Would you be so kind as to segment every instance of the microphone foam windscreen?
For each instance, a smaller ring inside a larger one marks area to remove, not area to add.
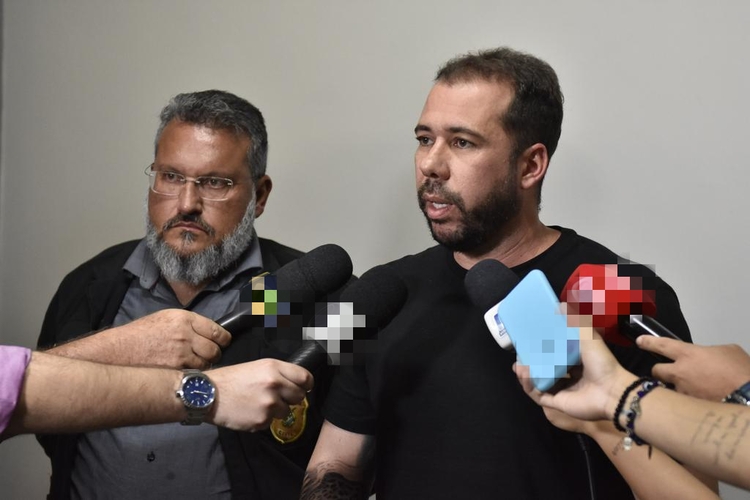
[[[654,289],[644,289],[642,277],[625,275],[626,266],[615,264],[582,264],[571,275],[562,291],[560,299],[568,304],[568,315],[591,316],[591,326],[603,331],[605,339],[624,345],[632,345],[629,339],[623,337],[620,331],[620,319],[633,314],[652,316],[656,314],[655,293]]]
[[[520,281],[517,275],[506,266],[495,259],[486,259],[476,264],[467,272],[464,282],[467,292],[474,304],[484,311],[488,310],[496,305],[507,296]]]
[[[395,315],[400,311],[407,297],[407,289],[401,278],[384,266],[380,266],[367,271],[362,277],[348,286],[341,294],[341,302],[353,302],[355,313],[367,315],[368,327],[381,328],[388,324]]]
[[[327,244],[318,247],[296,260],[279,269],[276,275],[276,285],[278,290],[311,290],[317,295],[329,293],[343,286],[352,274],[352,262],[347,252],[340,246],[333,244]]]
[[[304,338],[319,342],[329,355],[332,364],[352,365],[363,363],[367,353],[377,352],[377,332],[393,319],[404,305],[408,292],[401,278],[384,266],[379,266],[367,272],[358,280],[349,285],[342,293],[339,302],[327,303],[324,308],[316,310],[315,326],[304,328]]]
[[[328,244],[316,248],[303,256],[281,267],[276,273],[257,276],[240,291],[240,302],[236,316],[248,316],[245,320],[250,326],[303,328],[314,314],[316,300],[340,288],[351,278],[352,262],[346,251],[338,245]],[[295,336],[294,331],[290,331],[290,335]]]

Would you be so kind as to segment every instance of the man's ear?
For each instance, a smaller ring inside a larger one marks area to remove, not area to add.
[[[267,175],[265,175],[254,182],[254,186],[256,198],[255,207],[255,218],[259,217],[264,212],[265,206],[272,188],[272,183],[271,178]]]
[[[540,143],[535,143],[524,151],[518,160],[518,164],[520,176],[520,187],[525,190],[534,189],[542,183],[547,171],[549,162],[549,158],[546,146]]]

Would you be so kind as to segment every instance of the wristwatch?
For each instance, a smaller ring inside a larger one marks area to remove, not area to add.
[[[187,412],[187,417],[180,423],[184,425],[197,425],[201,424],[214,403],[216,393],[216,389],[207,375],[196,369],[186,369],[179,388],[176,392],[176,396],[181,399]]]
[[[723,399],[723,402],[745,405],[750,407],[750,381],[731,393]]]

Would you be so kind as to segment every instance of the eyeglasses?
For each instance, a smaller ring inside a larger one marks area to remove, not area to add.
[[[145,169],[144,173],[149,176],[149,181],[150,189],[155,193],[165,196],[175,197],[178,196],[187,182],[191,182],[195,184],[197,193],[203,200],[212,201],[223,201],[227,199],[231,190],[235,184],[233,180],[226,178],[207,176],[203,176],[195,178],[185,176],[176,172],[153,170],[153,163]]]

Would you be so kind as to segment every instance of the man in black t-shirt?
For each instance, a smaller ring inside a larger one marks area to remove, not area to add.
[[[565,228],[544,226],[538,215],[543,180],[560,136],[563,98],[554,70],[540,59],[505,48],[461,56],[447,63],[439,72],[415,130],[418,145],[415,157],[418,200],[437,246],[385,265],[405,282],[409,294],[401,311],[379,334],[377,352],[368,354],[364,365],[344,368],[327,401],[326,421],[306,474],[301,498],[367,498],[374,478],[378,499],[496,498],[519,499],[632,499],[631,490],[600,448],[579,434],[563,431],[549,424],[542,411],[523,392],[511,368],[515,355],[496,346],[483,321],[482,312],[470,302],[463,285],[465,272],[482,259],[495,258],[522,277],[532,269],[542,269],[558,296],[570,274],[582,263],[616,263],[621,260],[608,249]],[[656,279],[658,319],[689,340],[688,329],[672,288]],[[623,474],[632,478],[641,474],[655,478],[670,459],[657,451],[648,473],[631,466],[644,456],[641,449],[615,461]],[[619,358],[629,369],[645,374],[651,362],[636,350],[619,350]],[[590,434],[609,454],[620,437],[613,428]]]

